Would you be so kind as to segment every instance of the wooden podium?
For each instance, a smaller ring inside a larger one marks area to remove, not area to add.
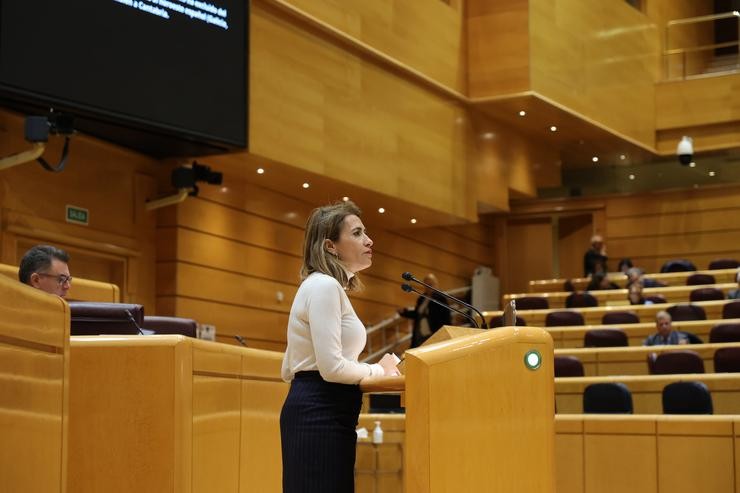
[[[548,333],[541,329],[530,327],[506,327],[455,338],[407,351],[405,361],[406,442],[404,464],[406,493],[429,493],[459,491],[486,492],[554,493],[554,396],[553,343]]]

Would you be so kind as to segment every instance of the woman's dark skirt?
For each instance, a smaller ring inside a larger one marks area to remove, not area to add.
[[[362,397],[359,386],[327,382],[323,380],[317,371],[296,373],[282,410],[280,420],[283,469],[283,493],[354,493],[354,469],[356,450],[356,429]]]

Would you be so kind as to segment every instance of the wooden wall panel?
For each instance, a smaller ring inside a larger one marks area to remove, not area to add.
[[[656,128],[660,130],[679,128],[689,128],[740,120],[740,74],[730,74],[722,76],[710,77],[657,84],[655,92]],[[702,142],[694,142],[698,146]]]
[[[650,272],[657,272],[663,263],[671,259],[684,258],[691,260],[700,269],[706,268],[711,260],[722,258],[740,258],[740,223],[731,219],[740,215],[740,186],[725,186],[690,190],[658,192],[637,195],[604,197],[602,205],[603,225],[598,227],[595,216],[595,230],[605,234],[610,270],[615,270],[620,258],[631,258],[634,264]],[[523,202],[516,205],[508,221],[512,221],[520,215],[536,214],[540,217],[554,217],[565,211],[591,207],[594,199],[580,199],[576,198],[544,202]],[[518,230],[508,229],[509,242],[520,243],[533,234],[539,234],[550,245],[538,223]],[[573,262],[580,262],[588,245],[584,244],[579,250],[573,247],[570,254]],[[528,280],[553,278],[553,273],[532,277],[527,265],[523,263],[522,276],[529,276]],[[502,292],[512,292],[511,283],[502,287]],[[509,262],[513,259],[511,251],[502,262]],[[519,219],[522,225],[526,224],[523,219]]]
[[[526,289],[530,278],[542,278],[552,271],[552,233],[551,222],[549,218],[539,219],[513,220],[509,222],[507,229],[508,249],[507,269],[508,273],[507,279],[508,283],[505,288],[509,292],[515,292],[522,287]]]
[[[71,256],[70,267],[72,275],[116,284],[120,287],[122,301],[142,303],[153,310],[155,301],[154,269],[155,241],[155,214],[145,211],[145,200],[155,196],[157,160],[83,135],[77,135],[71,140],[69,161],[62,173],[47,173],[35,161],[0,171],[0,207],[2,214],[0,221],[0,259],[3,263],[16,265],[29,246],[41,243],[49,243],[68,250]],[[25,150],[28,144],[24,141],[23,118],[16,114],[0,109],[0,155],[4,156]],[[65,207],[69,204],[89,209],[89,226],[67,224]],[[61,153],[61,139],[51,138],[44,156],[50,161],[55,161]]]
[[[713,0],[673,0],[669,1],[645,1],[645,14],[656,24],[661,53],[666,49],[694,47],[713,43],[713,26],[711,22],[675,28],[671,28],[670,36],[666,39],[666,25],[668,21],[706,15],[714,13]],[[666,59],[661,56],[662,78],[669,78],[681,76],[684,68],[683,58],[674,55],[668,64]],[[712,51],[689,54],[687,61],[691,67],[702,68],[712,54]]]
[[[468,159],[466,144],[468,127],[456,122],[467,117],[463,105],[354,52],[299,24],[289,15],[263,4],[255,3],[251,12],[250,93],[250,148],[252,153],[308,171],[341,179],[373,191],[405,199],[409,202],[471,220],[475,219],[475,200],[472,176],[466,172]]]
[[[650,19],[621,0],[608,0],[600,2],[597,9],[590,3],[577,0],[530,0],[530,41],[531,85],[532,90],[577,114],[606,127],[616,134],[652,148],[655,138],[654,107],[654,85],[658,72],[659,33]]]
[[[292,199],[263,188],[240,182],[232,177],[224,194],[214,186],[202,191],[202,197],[189,199],[159,216],[157,277],[158,297],[157,314],[189,317],[216,326],[218,339],[223,342],[236,343],[234,335],[243,336],[251,347],[283,350],[289,310],[299,282],[303,225],[314,205]],[[417,297],[403,293],[400,288],[402,272],[410,271],[420,278],[428,272],[437,273],[443,290],[469,285],[474,269],[480,265],[492,265],[494,249],[490,225],[473,225],[395,230],[384,229],[382,219],[368,213],[365,223],[374,242],[374,265],[360,275],[366,289],[351,296],[359,317],[368,325],[393,316],[399,307],[413,305]]]
[[[462,27],[462,9],[440,2],[429,2],[425,0],[394,0],[379,2],[368,2],[361,0],[351,0],[340,2],[324,0],[286,0],[284,2],[302,10],[309,15],[354,39],[397,60],[415,70],[458,92],[465,92],[465,67],[464,38],[460,35]],[[263,0],[265,4],[282,3]]]
[[[468,54],[468,95],[473,98],[497,96],[530,90],[529,0],[521,0],[502,2],[493,2],[481,0],[467,0],[466,5],[467,14]]]

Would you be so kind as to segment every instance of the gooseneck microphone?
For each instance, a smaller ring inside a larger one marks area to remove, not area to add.
[[[415,278],[412,273],[408,272],[404,272],[401,277],[407,281],[412,281],[424,286],[448,299],[453,301],[470,309],[476,312],[480,316],[481,320],[481,328],[488,329],[488,327],[485,318],[481,312],[475,307],[436,288],[426,283]],[[477,323],[475,327],[478,327]]]
[[[248,347],[246,341],[242,336],[238,335],[234,335],[234,338],[244,347]]]
[[[480,328],[476,320],[468,314],[462,311],[441,302],[433,298],[428,296],[424,293],[415,289],[410,285],[404,282],[401,286],[402,290],[406,292],[413,292],[424,298],[437,304],[445,308],[445,309],[453,311],[460,314],[468,319],[473,323],[476,328]]]

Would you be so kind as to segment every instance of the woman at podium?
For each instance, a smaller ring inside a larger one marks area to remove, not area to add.
[[[361,210],[349,201],[315,209],[311,214],[306,225],[303,249],[302,280],[291,307],[287,331],[287,346],[282,367],[282,378],[291,384],[280,418],[284,493],[345,493],[354,491],[354,468],[356,445],[356,429],[361,403],[360,381],[367,377],[397,374],[392,355],[385,355],[377,365],[357,362],[366,342],[366,329],[355,313],[347,294],[362,287],[356,273],[372,265],[372,243],[360,218]]]

